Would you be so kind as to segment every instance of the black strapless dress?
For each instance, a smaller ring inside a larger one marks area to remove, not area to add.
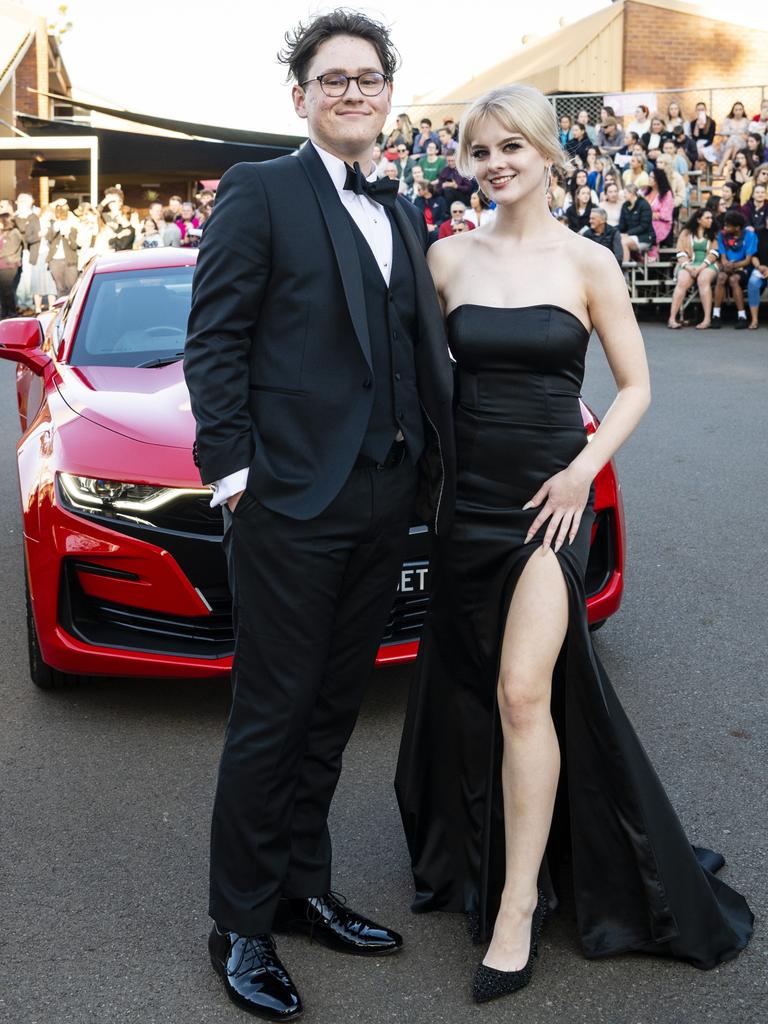
[[[443,910],[469,913],[478,941],[491,937],[505,872],[501,766],[502,740],[496,698],[500,645],[512,591],[528,559],[540,544],[543,531],[527,546],[523,541],[537,510],[521,510],[546,479],[568,466],[586,443],[579,400],[589,333],[577,316],[551,304],[507,309],[463,304],[448,317],[449,340],[457,363],[456,426],[458,481],[455,521],[451,534],[439,540],[434,557],[433,593],[407,712],[396,777],[396,790],[410,852],[416,889],[414,911]],[[584,583],[593,519],[591,495],[575,541],[557,553],[569,593],[569,626],[553,681],[552,710],[561,748],[562,768],[554,819],[540,881],[554,905],[555,864],[570,863],[579,936],[585,956],[596,957],[632,951],[677,957],[705,970],[737,955],[751,936],[753,916],[744,898],[713,874],[724,862],[721,855],[691,846],[593,648],[587,624]]]

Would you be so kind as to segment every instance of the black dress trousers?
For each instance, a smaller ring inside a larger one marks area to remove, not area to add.
[[[355,468],[331,505],[318,517],[300,521],[269,510],[246,490],[232,515],[225,506],[225,538],[237,638],[232,672],[233,698],[220,767],[212,821],[210,914],[219,926],[243,934],[269,933],[279,897],[314,897],[330,889],[331,846],[326,820],[340,772],[343,751],[353,729],[378,646],[394,597],[414,511],[416,470],[408,459],[390,469]]]

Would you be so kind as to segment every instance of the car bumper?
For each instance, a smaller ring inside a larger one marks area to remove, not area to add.
[[[126,522],[117,528],[103,517],[80,515],[63,508],[54,490],[38,507],[36,536],[25,533],[30,591],[42,658],[53,668],[66,673],[87,675],[203,678],[231,673],[233,643],[231,609],[221,537],[214,532],[195,532],[195,524],[185,523],[185,529],[158,529]],[[624,533],[621,495],[611,466],[596,479],[596,524],[587,578],[588,618],[592,625],[603,621],[618,610],[623,590]],[[392,665],[414,660],[428,601],[429,535],[424,527],[413,527],[397,593],[377,656],[376,665]]]

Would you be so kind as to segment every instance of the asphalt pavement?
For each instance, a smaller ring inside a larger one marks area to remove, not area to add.
[[[519,1021],[529,1024],[763,1024],[768,1018],[768,946],[766,942],[767,702],[766,502],[768,495],[768,331],[672,332],[649,322],[643,327],[652,367],[654,402],[644,422],[617,458],[627,512],[628,556],[626,598],[620,612],[594,637],[599,653],[692,839],[725,852],[724,879],[747,895],[757,917],[755,938],[741,958],[705,974],[681,963],[633,955],[592,962],[581,957],[568,905],[547,926],[531,986],[516,995],[481,1008],[471,1004],[468,985],[481,952],[471,944],[461,915],[411,915],[411,880],[392,784],[410,669],[377,672],[347,754],[332,817],[335,852],[334,884],[354,907],[404,932],[407,948],[396,958],[360,961],[287,937],[278,946],[302,993],[308,1024],[454,1024]],[[16,419],[13,363],[0,364],[0,570],[5,589],[0,618],[0,1021],[16,1024],[213,1024],[249,1019],[229,1003],[206,958],[207,843],[212,794],[229,699],[223,682],[102,680],[54,694],[34,690],[27,673],[20,520],[15,465]],[[596,339],[592,339],[584,395],[600,414],[612,400],[612,379]]]

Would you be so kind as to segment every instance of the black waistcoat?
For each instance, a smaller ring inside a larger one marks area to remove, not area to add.
[[[413,345],[418,331],[416,290],[414,276],[409,257],[394,218],[386,211],[392,228],[393,250],[390,283],[388,288],[370,246],[350,215],[350,220],[360,259],[373,364],[372,386],[374,390],[373,408],[360,453],[382,462],[400,429],[404,436],[409,457],[415,464],[424,446],[423,426],[417,388]]]

